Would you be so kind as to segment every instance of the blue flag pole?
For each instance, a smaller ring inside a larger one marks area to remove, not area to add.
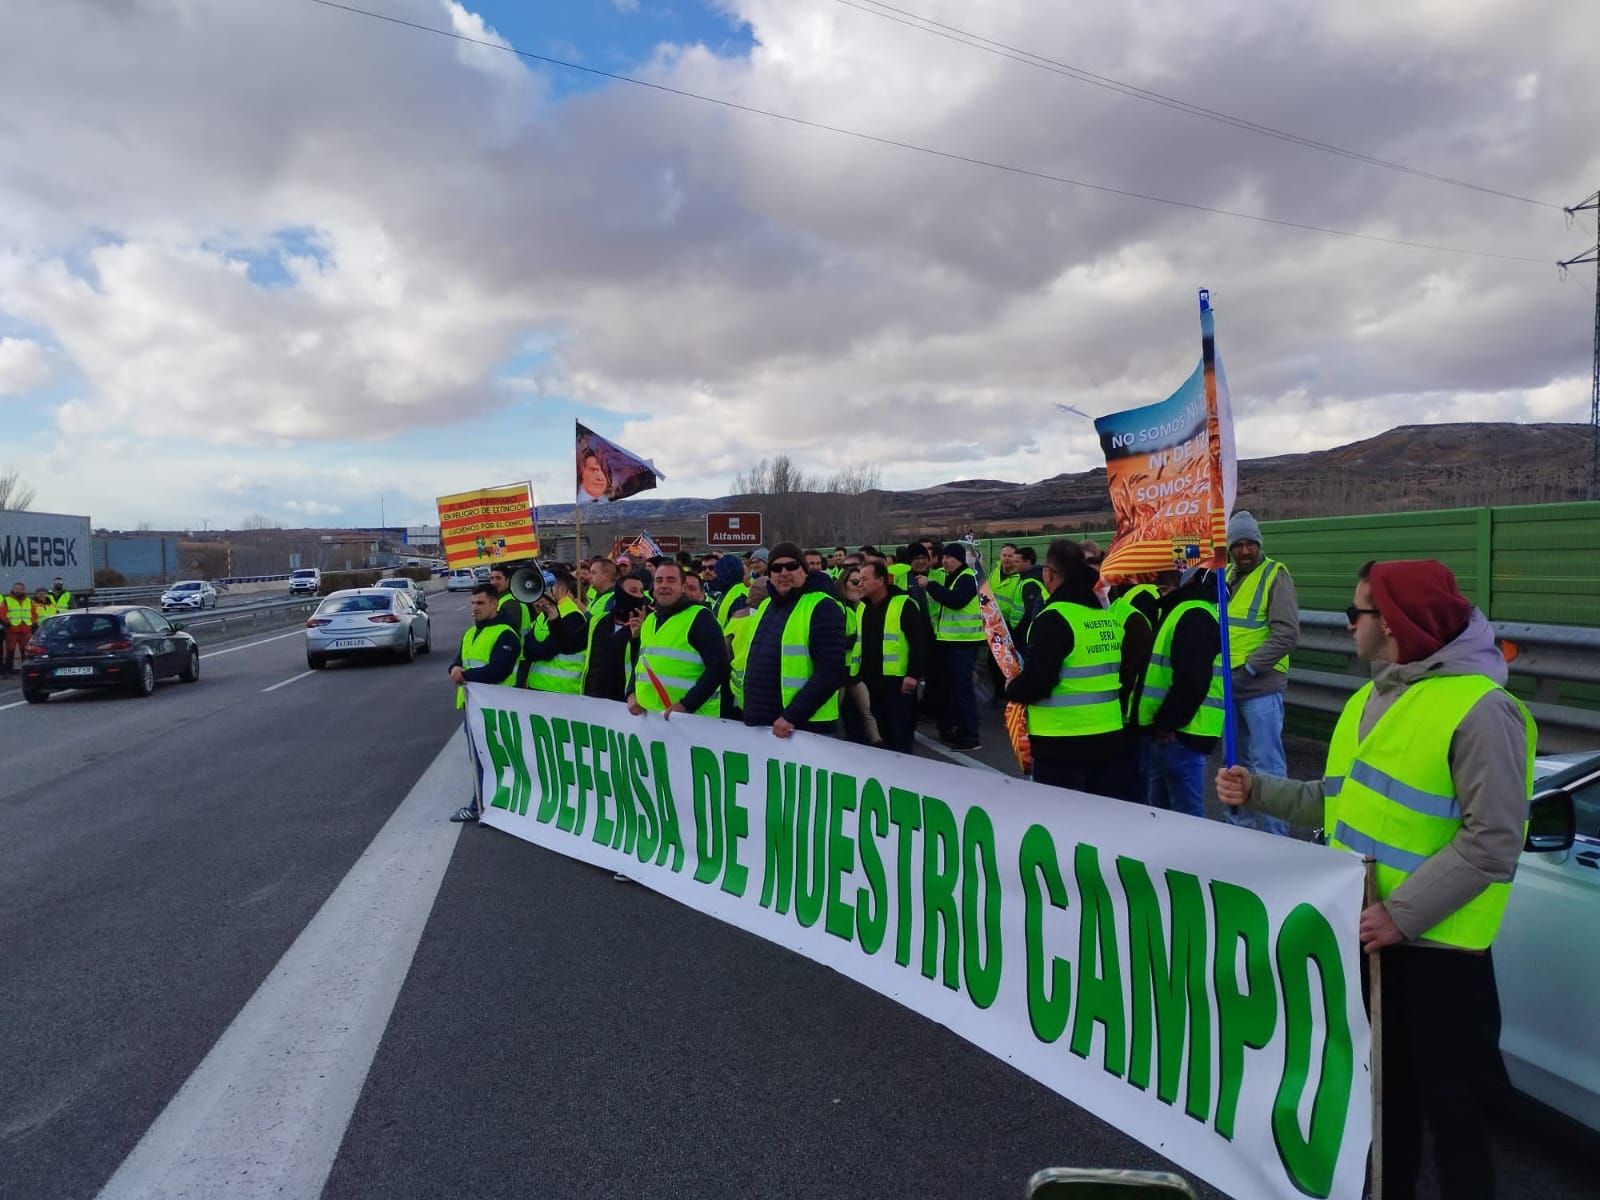
[[[1226,547],[1224,546],[1222,566],[1216,570],[1216,579],[1220,644],[1219,660],[1223,684],[1224,718],[1223,744],[1225,765],[1231,767],[1237,763],[1237,720],[1233,697],[1230,638],[1227,610],[1229,598],[1226,583]],[[1202,355],[1203,375],[1208,411],[1208,427],[1213,437],[1218,435],[1218,410],[1216,384],[1216,362],[1213,313],[1209,301],[1209,290],[1202,288],[1198,294],[1202,339]]]

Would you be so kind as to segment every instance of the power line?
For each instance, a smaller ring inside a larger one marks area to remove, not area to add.
[[[1557,210],[1564,206],[1388,160],[1236,116],[1141,87],[1014,46],[875,0],[834,0],[841,5],[988,53],[1133,98],[1247,131],[1382,168],[1531,205]]]
[[[695,92],[530,51],[338,2],[334,0],[309,0],[315,4],[466,43],[513,54],[534,61],[744,113],[875,144],[1042,181],[1209,214],[1355,240],[1481,258],[1548,265],[1549,260],[1389,237],[1220,208],[1101,184],[902,141]]]
[[[1600,190],[1579,203],[1564,210],[1571,221],[1579,212],[1592,211],[1596,213],[1596,245],[1582,254],[1557,264],[1564,279],[1569,267],[1590,262],[1596,264],[1595,319],[1590,425],[1591,454],[1587,496],[1590,500],[1600,499]]]

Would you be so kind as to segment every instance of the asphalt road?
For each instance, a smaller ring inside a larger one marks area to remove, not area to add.
[[[210,651],[199,684],[164,683],[150,700],[82,693],[35,706],[0,701],[0,1197],[94,1197],[153,1128],[169,1120],[319,923],[376,855],[398,817],[420,800],[449,863],[419,917],[420,936],[396,972],[393,1009],[378,1005],[376,1039],[331,1133],[324,1196],[1020,1196],[1026,1176],[1043,1164],[1164,1167],[1161,1157],[939,1027],[826,969],[611,876],[489,829],[443,825],[466,779],[443,667],[465,624],[465,597],[434,599],[436,654],[413,665],[353,665],[307,674],[299,630],[277,631]],[[1589,1154],[1538,1129],[1508,1123],[1497,1132],[1501,1195],[1516,1198],[1590,1195]],[[340,1063],[333,1048],[276,1021],[261,1028],[287,1040],[282,1069]],[[316,1195],[218,1178],[205,1195]],[[403,906],[401,891],[382,885],[375,899]]]

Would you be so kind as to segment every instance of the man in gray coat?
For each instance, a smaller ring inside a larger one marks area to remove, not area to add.
[[[1231,565],[1226,578],[1230,597],[1227,614],[1234,707],[1240,760],[1252,773],[1281,777],[1288,772],[1282,738],[1290,653],[1299,641],[1298,601],[1293,581],[1285,565],[1264,555],[1260,526],[1250,512],[1241,510],[1229,518],[1227,536]],[[1232,823],[1288,836],[1289,826],[1277,817],[1225,807],[1224,816]]]
[[[1217,796],[1227,806],[1272,814],[1298,826],[1327,828],[1329,845],[1376,860],[1377,899],[1362,910],[1358,930],[1363,949],[1382,961],[1384,1196],[1413,1196],[1426,1123],[1433,1138],[1441,1196],[1470,1199],[1494,1194],[1488,1131],[1482,1106],[1501,1078],[1498,1051],[1500,1016],[1491,952],[1524,840],[1537,730],[1523,706],[1503,688],[1508,672],[1488,620],[1462,596],[1448,567],[1430,561],[1370,563],[1362,569],[1347,615],[1357,654],[1374,665],[1373,682],[1352,696],[1334,732],[1323,779],[1303,782],[1257,775],[1237,765],[1217,773]]]

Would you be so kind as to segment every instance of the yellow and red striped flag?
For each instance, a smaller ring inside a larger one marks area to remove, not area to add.
[[[450,568],[462,568],[535,558],[539,552],[539,542],[530,502],[530,484],[525,482],[437,497],[441,542]]]

